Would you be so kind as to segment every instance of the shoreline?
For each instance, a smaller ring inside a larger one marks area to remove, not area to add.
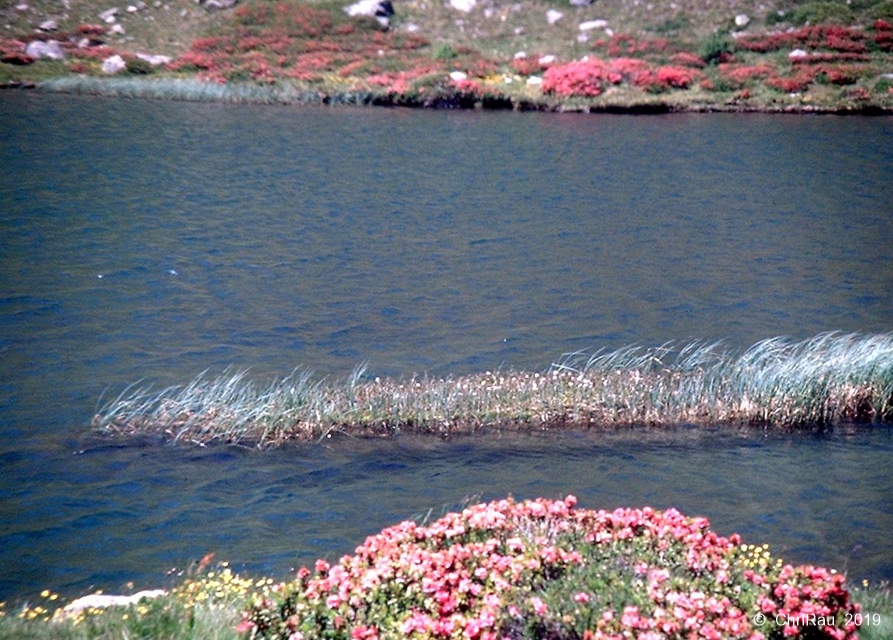
[[[588,103],[525,99],[511,96],[481,97],[458,91],[442,91],[434,95],[397,95],[380,92],[352,90],[327,92],[292,84],[263,86],[248,82],[221,84],[190,77],[151,78],[133,77],[60,76],[36,81],[13,81],[0,84],[0,90],[101,97],[219,103],[295,106],[330,106],[403,108],[433,110],[498,111],[556,113],[639,115],[706,114],[824,115],[881,117],[893,115],[893,106],[871,104],[855,105],[851,104],[827,105],[798,102],[771,104],[741,103],[734,100],[719,102],[674,100],[672,94],[639,101],[626,102],[606,100]]]

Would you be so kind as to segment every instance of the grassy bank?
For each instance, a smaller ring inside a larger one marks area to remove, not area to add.
[[[186,385],[156,392],[148,388],[129,388],[101,407],[93,425],[104,433],[122,436],[151,436],[177,443],[240,443],[264,447],[316,439],[337,433],[353,435],[393,435],[403,432],[435,434],[444,437],[493,429],[611,428],[641,425],[703,424],[756,425],[768,428],[828,428],[838,424],[879,422],[893,420],[893,334],[868,336],[823,334],[799,343],[770,338],[742,352],[731,352],[714,343],[648,349],[633,347],[593,354],[568,354],[545,372],[489,372],[457,377],[366,380],[363,366],[342,380],[314,379],[309,371],[299,371],[265,386],[252,382],[244,371],[229,371],[215,377],[201,376]]]
[[[791,2],[787,0],[723,2],[691,0],[669,3],[605,0],[579,8],[557,0],[525,0],[511,4],[481,0],[467,13],[435,0],[409,0],[395,3],[396,14],[385,31],[374,20],[351,18],[343,11],[349,0],[247,0],[231,10],[211,13],[187,0],[137,2],[118,13],[112,26],[98,18],[108,3],[88,0],[63,11],[46,0],[32,0],[0,9],[6,32],[0,32],[0,86],[37,86],[46,90],[177,99],[214,99],[267,102],[396,105],[427,107],[603,111],[745,111],[893,113],[893,0]],[[24,53],[26,45],[33,40],[56,40],[65,53],[65,60],[35,60]],[[117,53],[127,65],[113,80],[102,70],[103,61]],[[167,55],[167,63],[151,64],[139,54]],[[53,31],[38,29],[49,18],[58,23]]]
[[[573,495],[561,500],[499,501],[474,505],[431,522],[406,521],[368,538],[356,551],[333,564],[323,559],[284,582],[238,576],[226,565],[199,568],[199,573],[175,584],[162,595],[119,607],[79,607],[79,601],[66,602],[47,589],[33,603],[0,608],[0,638],[334,638],[498,638],[563,639],[633,637],[778,639],[783,638],[893,638],[893,598],[887,585],[848,585],[844,576],[820,567],[787,565],[764,545],[747,545],[736,534],[725,538],[712,532],[705,518],[689,518],[674,510],[618,509],[611,512],[578,509]]]

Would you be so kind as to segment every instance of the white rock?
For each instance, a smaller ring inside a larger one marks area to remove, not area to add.
[[[82,597],[73,601],[64,607],[63,612],[67,615],[73,615],[85,609],[96,608],[105,608],[111,606],[125,606],[136,604],[143,599],[151,599],[159,597],[167,593],[162,590],[147,590],[136,593],[131,596],[120,596],[95,594]]]
[[[595,29],[604,29],[608,25],[607,21],[602,19],[598,19],[584,22],[579,25],[579,31],[587,31]]]
[[[99,14],[100,19],[105,20],[103,21],[109,22],[109,18],[115,18],[120,11],[119,7],[113,7],[109,9],[104,11]],[[114,20],[110,21],[114,23]]]
[[[542,65],[546,65],[554,63],[557,59],[555,55],[549,55],[542,56],[538,60],[538,64]]]
[[[392,4],[386,0],[360,0],[344,8],[351,17],[360,17],[362,16],[375,18],[383,28],[389,27],[390,22],[390,18],[394,13]]]
[[[519,51],[514,54],[514,59],[526,59],[527,55],[527,53],[523,51]]]
[[[108,33],[111,35],[125,35],[125,28],[121,24],[117,23],[109,27]]]
[[[531,85],[541,85],[543,81],[541,77],[537,76],[532,76],[527,79],[526,84]]]
[[[134,5],[129,5],[125,10],[129,13],[135,13],[139,11],[138,7]]]
[[[577,35],[577,42],[581,43],[585,43],[587,42],[589,38],[587,33],[584,32]]]
[[[347,6],[344,10],[348,15],[353,17],[364,16],[374,16],[379,4],[379,0],[360,0],[357,2]]]
[[[467,13],[471,12],[475,8],[476,4],[476,0],[449,0],[450,6],[455,9]]]
[[[802,58],[807,56],[808,54],[806,51],[798,48],[790,52],[788,57],[793,59],[796,58]]]
[[[740,29],[745,27],[750,23],[750,19],[747,15],[743,14],[737,14],[734,19],[736,27]]]
[[[564,13],[553,9],[548,10],[546,15],[548,24],[552,25],[556,23],[563,18]]]
[[[48,19],[41,23],[38,28],[40,30],[45,32],[54,31],[58,29],[58,22],[53,19]]]
[[[113,75],[121,71],[126,68],[126,63],[122,57],[116,54],[104,60],[102,66],[103,72],[109,75]]]
[[[459,71],[454,71],[449,74],[451,80],[456,81],[461,81],[467,79],[467,74],[463,72]]]
[[[28,56],[35,59],[46,58],[58,60],[65,60],[65,54],[59,42],[54,40],[42,41],[37,40],[31,42],[26,46],[25,53]]]
[[[15,6],[15,9],[19,11],[26,11],[30,9],[29,5],[25,3],[20,3]]]

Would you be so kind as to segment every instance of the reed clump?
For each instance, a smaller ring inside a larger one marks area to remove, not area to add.
[[[830,427],[838,424],[884,422],[893,420],[893,334],[868,335],[825,333],[799,343],[780,338],[766,339],[743,351],[731,351],[719,343],[693,343],[677,348],[672,345],[649,348],[632,346],[612,351],[566,354],[544,372],[498,371],[453,377],[365,378],[365,366],[358,366],[349,377],[337,380],[315,379],[308,370],[297,370],[287,377],[262,386],[248,379],[246,371],[228,370],[213,378],[204,373],[186,385],[155,391],[131,386],[99,409],[93,425],[109,434],[158,436],[175,443],[239,443],[262,447],[322,438],[338,433],[363,436],[394,435],[403,432],[434,434],[445,437],[491,429],[605,428],[647,425],[693,424],[698,425],[738,424],[777,428]]]

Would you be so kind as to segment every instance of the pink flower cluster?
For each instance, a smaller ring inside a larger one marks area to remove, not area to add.
[[[557,637],[579,637],[602,640],[627,638],[742,638],[760,640],[774,634],[797,636],[801,627],[770,624],[765,628],[753,626],[753,616],[760,613],[798,616],[821,615],[828,624],[808,629],[812,637],[855,639],[855,627],[842,624],[846,614],[856,612],[840,577],[817,567],[785,567],[777,574],[752,572],[740,560],[738,535],[725,538],[710,530],[706,518],[687,518],[675,510],[623,509],[594,511],[577,509],[574,495],[561,500],[498,501],[470,506],[460,513],[451,513],[427,526],[408,521],[382,531],[335,564],[317,560],[314,571],[302,567],[295,582],[280,585],[274,598],[257,599],[238,629],[254,637],[374,639],[379,637],[496,639],[513,637],[525,624],[538,638],[548,630]],[[622,582],[616,594],[604,597],[581,572],[599,576],[610,574]],[[566,588],[557,599],[550,585]]]

